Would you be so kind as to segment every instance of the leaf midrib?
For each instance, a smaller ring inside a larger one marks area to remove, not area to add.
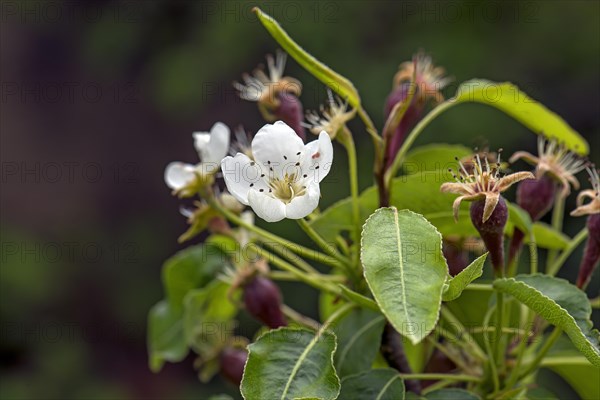
[[[400,377],[398,376],[393,376],[382,388],[377,397],[375,400],[381,400],[382,397],[385,392],[386,392],[388,388],[396,379],[400,379]]]
[[[360,329],[353,335],[348,343],[344,348],[340,355],[339,364],[341,369],[342,364],[343,364],[348,353],[353,344],[362,334],[368,330],[377,323],[384,319],[381,315],[372,320]]]
[[[279,400],[285,400],[286,395],[287,395],[290,388],[292,382],[300,367],[302,363],[306,358],[311,349],[315,346],[321,335],[318,332],[317,335],[313,338],[309,344],[302,353],[299,358],[296,362],[293,368],[287,381],[281,396]]]
[[[396,230],[397,246],[397,251],[399,259],[398,261],[399,263],[401,276],[400,279],[401,290],[402,300],[402,307],[406,318],[406,322],[410,324],[410,319],[408,314],[406,297],[406,293],[404,269],[401,246],[400,231],[398,213],[398,209],[393,209],[394,217],[394,222]]]

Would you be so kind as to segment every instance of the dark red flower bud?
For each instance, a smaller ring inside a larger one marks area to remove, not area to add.
[[[468,254],[458,243],[454,243],[444,240],[442,246],[443,255],[446,259],[448,266],[450,275],[454,276],[461,272],[469,263]]]
[[[584,256],[581,262],[577,282],[577,287],[581,288],[585,288],[589,282],[597,265],[600,260],[600,214],[590,214],[587,221],[588,237],[584,252]]]
[[[409,107],[406,111],[400,123],[396,129],[392,137],[386,152],[386,163],[385,168],[386,170],[392,165],[393,161],[408,133],[421,117],[424,109],[424,102],[418,100],[418,96],[415,94]],[[409,91],[410,83],[405,83],[396,87],[387,98],[384,110],[385,119],[387,119],[395,105],[406,100]]]
[[[306,139],[305,129],[302,124],[304,117],[304,113],[302,104],[298,98],[293,93],[287,92],[281,92],[276,96],[280,104],[272,111],[276,118],[281,120],[290,126],[304,142]]]
[[[244,286],[244,290],[243,297],[246,309],[251,315],[269,327],[273,329],[283,326],[287,326],[286,320],[281,310],[281,306],[282,300],[279,288],[270,279],[260,276],[256,276]]]
[[[493,266],[498,276],[503,271],[504,265],[504,242],[503,231],[508,219],[508,209],[505,201],[502,196],[499,196],[499,200],[490,217],[484,223],[483,218],[485,203],[484,199],[471,202],[470,211],[471,220],[474,226],[478,231],[490,254]]]
[[[220,374],[230,382],[238,386],[240,385],[243,375],[245,364],[248,357],[248,353],[245,349],[235,348],[226,348],[221,352],[220,359]]]
[[[556,183],[552,178],[545,174],[539,179],[533,179],[521,181],[518,186],[517,191],[517,204],[526,211],[534,222],[540,219],[551,209],[556,191]],[[521,248],[524,237],[524,233],[516,227],[511,241],[509,251],[509,262],[512,262]]]

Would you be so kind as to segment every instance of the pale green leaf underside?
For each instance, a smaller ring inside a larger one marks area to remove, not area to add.
[[[173,309],[167,301],[163,300],[153,306],[149,313],[148,320],[148,348],[150,369],[154,372],[159,372],[165,361],[174,362],[178,362],[184,359],[188,353],[188,348],[185,341],[183,333],[182,317],[180,312]]]
[[[441,304],[442,290],[448,271],[446,263],[441,251],[441,235],[423,216],[408,210],[399,211],[393,208],[380,208],[367,220],[363,228],[361,247],[361,259],[366,280],[377,303],[394,328],[413,343],[418,343],[432,331],[438,319]]]
[[[537,274],[535,275],[519,275],[513,278],[494,280],[494,287],[498,290],[508,293],[526,305],[549,322],[565,331],[575,347],[594,365],[600,366],[600,335],[598,331],[592,328],[591,315],[591,307],[586,294],[565,280],[543,275]]]
[[[257,14],[259,20],[271,35],[287,53],[291,56],[303,67],[310,73],[334,91],[355,108],[360,106],[360,98],[356,89],[350,81],[346,78],[337,73],[308,53],[293,40],[281,27],[277,21],[257,7],[252,10]]]
[[[233,330],[233,324],[231,321],[237,312],[237,308],[230,300],[228,296],[229,285],[219,280],[215,280],[205,287],[201,289],[196,289],[189,292],[184,299],[184,313],[183,322],[184,336],[188,345],[194,349],[201,356],[211,351],[217,345],[226,340],[227,334]]]
[[[342,388],[340,394],[339,399],[348,400],[402,400],[405,398],[405,391],[404,382],[396,370],[387,368],[385,369],[375,369],[357,374],[351,375],[342,380]]]
[[[499,83],[481,79],[474,79],[463,83],[459,87],[456,96],[448,101],[461,103],[468,102],[474,102],[484,104],[495,108],[505,113],[523,124],[537,134],[542,134],[547,137],[555,139],[560,142],[578,154],[585,155],[589,154],[589,146],[585,139],[558,115],[541,104],[528,96],[516,86],[508,82]]]
[[[451,301],[459,297],[463,291],[469,284],[482,275],[483,271],[483,267],[488,253],[486,253],[476,259],[456,276],[452,278],[447,282],[448,288],[443,294],[443,301]]]
[[[356,308],[344,316],[335,326],[333,330],[337,338],[338,345],[334,357],[334,363],[337,373],[340,378],[370,369],[380,347],[381,337],[385,323],[385,318],[378,312],[374,312],[370,310],[361,308]]]
[[[314,332],[303,329],[281,328],[264,333],[256,342],[248,346],[249,356],[246,364],[240,390],[245,400],[261,400],[266,399],[279,400],[315,398],[326,400],[332,400],[337,398],[340,388],[340,383],[335,371],[333,363],[333,354],[336,348],[336,336],[330,332],[324,332],[316,337]]]

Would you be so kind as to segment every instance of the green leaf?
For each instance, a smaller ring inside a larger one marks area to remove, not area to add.
[[[348,376],[342,380],[342,388],[338,399],[349,400],[404,400],[405,396],[405,389],[403,380],[396,370],[387,368],[385,369],[375,369],[361,373]]]
[[[184,339],[181,313],[171,307],[170,303],[164,300],[153,306],[149,313],[148,320],[148,342],[149,363],[150,369],[154,372],[160,371],[165,361],[174,362],[182,361],[188,355],[188,347]]]
[[[356,304],[367,309],[378,312],[380,311],[379,307],[376,302],[369,298],[363,295],[353,291],[345,286],[340,284],[339,287],[342,292],[342,296]]]
[[[431,392],[424,396],[428,400],[480,400],[481,398],[475,394],[462,389],[450,388],[452,389],[442,389]]]
[[[584,399],[600,399],[600,371],[600,367],[594,366],[574,348],[572,343],[564,337],[561,337],[549,352],[542,362],[541,367],[550,369],[559,375],[568,382],[571,387]]]
[[[592,328],[590,303],[585,293],[565,280],[543,275],[538,274],[534,275],[519,275],[513,278],[494,280],[494,286],[497,290],[508,293],[540,315],[550,323],[564,330],[567,334],[576,348],[595,366],[600,366],[600,335],[598,331]]]
[[[563,250],[568,246],[571,239],[560,231],[558,231],[549,225],[542,222],[537,222],[533,224],[533,233],[538,247],[549,249]],[[529,238],[526,236],[526,242],[529,242]]]
[[[425,171],[446,171],[450,168],[456,168],[456,163],[455,158],[461,159],[472,154],[474,152],[467,147],[461,145],[441,144],[430,144],[418,147],[408,153],[402,165],[403,170],[406,175],[410,175]]]
[[[443,294],[442,301],[451,301],[457,299],[469,284],[482,275],[483,271],[483,267],[488,254],[486,253],[476,259],[468,266],[459,273],[459,274],[452,278],[447,282],[448,288]]]
[[[235,326],[231,320],[237,314],[237,307],[232,303],[228,297],[229,285],[216,279],[204,288],[191,290],[185,297],[184,302],[183,330],[185,339],[188,345],[194,349],[200,356],[209,354],[215,346],[225,341],[228,334],[232,332]]]
[[[195,245],[187,248],[179,252],[165,262],[163,269],[163,280],[167,297],[169,301],[174,309],[182,309],[184,296],[191,290],[202,287],[214,279],[217,273],[229,262],[227,256],[218,247],[211,245]]]
[[[285,32],[274,18],[265,13],[256,6],[253,11],[272,37],[277,41],[282,48],[310,73],[338,94],[342,99],[347,100],[350,105],[355,108],[359,107],[361,103],[359,95],[356,89],[350,81],[346,78],[337,73],[308,53],[301,47]]]
[[[589,146],[585,139],[581,136],[558,115],[528,96],[516,86],[508,82],[499,83],[486,80],[476,79],[465,82],[459,86],[456,96],[448,101],[461,103],[468,102],[474,102],[484,104],[495,108],[505,113],[523,124],[537,134],[542,134],[549,138],[553,138],[563,143],[570,149],[582,155],[587,155],[589,151]]]
[[[526,234],[532,231],[532,223],[531,218],[527,212],[517,205],[512,203],[507,203],[509,211],[509,217],[513,225]]]
[[[356,308],[342,318],[333,329],[338,341],[338,346],[334,356],[334,364],[339,377],[347,376],[370,369],[380,347],[381,338],[385,323],[385,319],[380,313],[365,309],[360,308]]]
[[[248,346],[249,354],[241,385],[242,396],[247,400],[260,400],[264,399],[277,400],[305,398],[316,398],[324,400],[332,400],[337,398],[340,388],[340,382],[333,365],[333,353],[336,348],[336,338],[334,334],[326,331],[316,335],[311,331],[303,329],[280,328],[268,332],[260,337],[256,342]]]
[[[441,235],[423,216],[408,210],[399,211],[393,207],[379,209],[367,220],[363,228],[361,246],[361,259],[364,269],[364,275],[376,301],[384,314],[399,333],[410,339],[412,343],[418,343],[432,331],[437,322],[441,305],[442,290],[448,271],[441,249]]]

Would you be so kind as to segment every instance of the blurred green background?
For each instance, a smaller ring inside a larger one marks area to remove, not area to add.
[[[172,160],[196,162],[191,132],[209,129],[216,120],[255,131],[263,124],[255,104],[240,101],[230,85],[278,48],[250,11],[255,4],[277,19],[294,39],[318,58],[353,81],[377,126],[381,127],[384,102],[399,64],[422,48],[456,80],[445,92],[449,97],[459,82],[472,78],[510,81],[563,117],[590,142],[594,161],[599,162],[600,3],[595,1],[517,1],[487,2],[459,1],[263,1],[1,1],[1,146],[2,168],[1,214],[2,252],[0,294],[0,397],[4,399],[165,399],[203,399],[214,393],[237,391],[219,378],[204,387],[196,379],[191,357],[179,365],[168,365],[156,376],[147,369],[145,324],[148,309],[163,296],[160,279],[161,263],[181,247],[175,240],[187,227],[179,211],[181,201],[171,196],[163,181],[164,167]],[[495,110],[467,104],[439,117],[424,133],[418,143],[441,142],[504,148],[507,155],[518,149],[535,150],[536,138],[527,129]],[[302,99],[306,109],[316,109],[325,97],[324,87],[290,59],[286,73],[303,81]],[[323,190],[322,208],[348,193],[343,152],[337,151],[338,164]],[[371,185],[371,143],[359,122],[351,123],[360,151],[361,188]],[[287,303],[315,317],[317,310],[316,292],[286,285],[284,295]],[[281,222],[272,228],[292,239],[306,241],[293,223]],[[578,250],[561,274],[573,280],[582,249]],[[567,218],[565,230],[572,236],[584,225],[584,219]],[[548,375],[563,399],[575,397],[555,376]],[[598,274],[588,289],[590,296],[598,294]],[[571,195],[566,209],[575,205]]]

